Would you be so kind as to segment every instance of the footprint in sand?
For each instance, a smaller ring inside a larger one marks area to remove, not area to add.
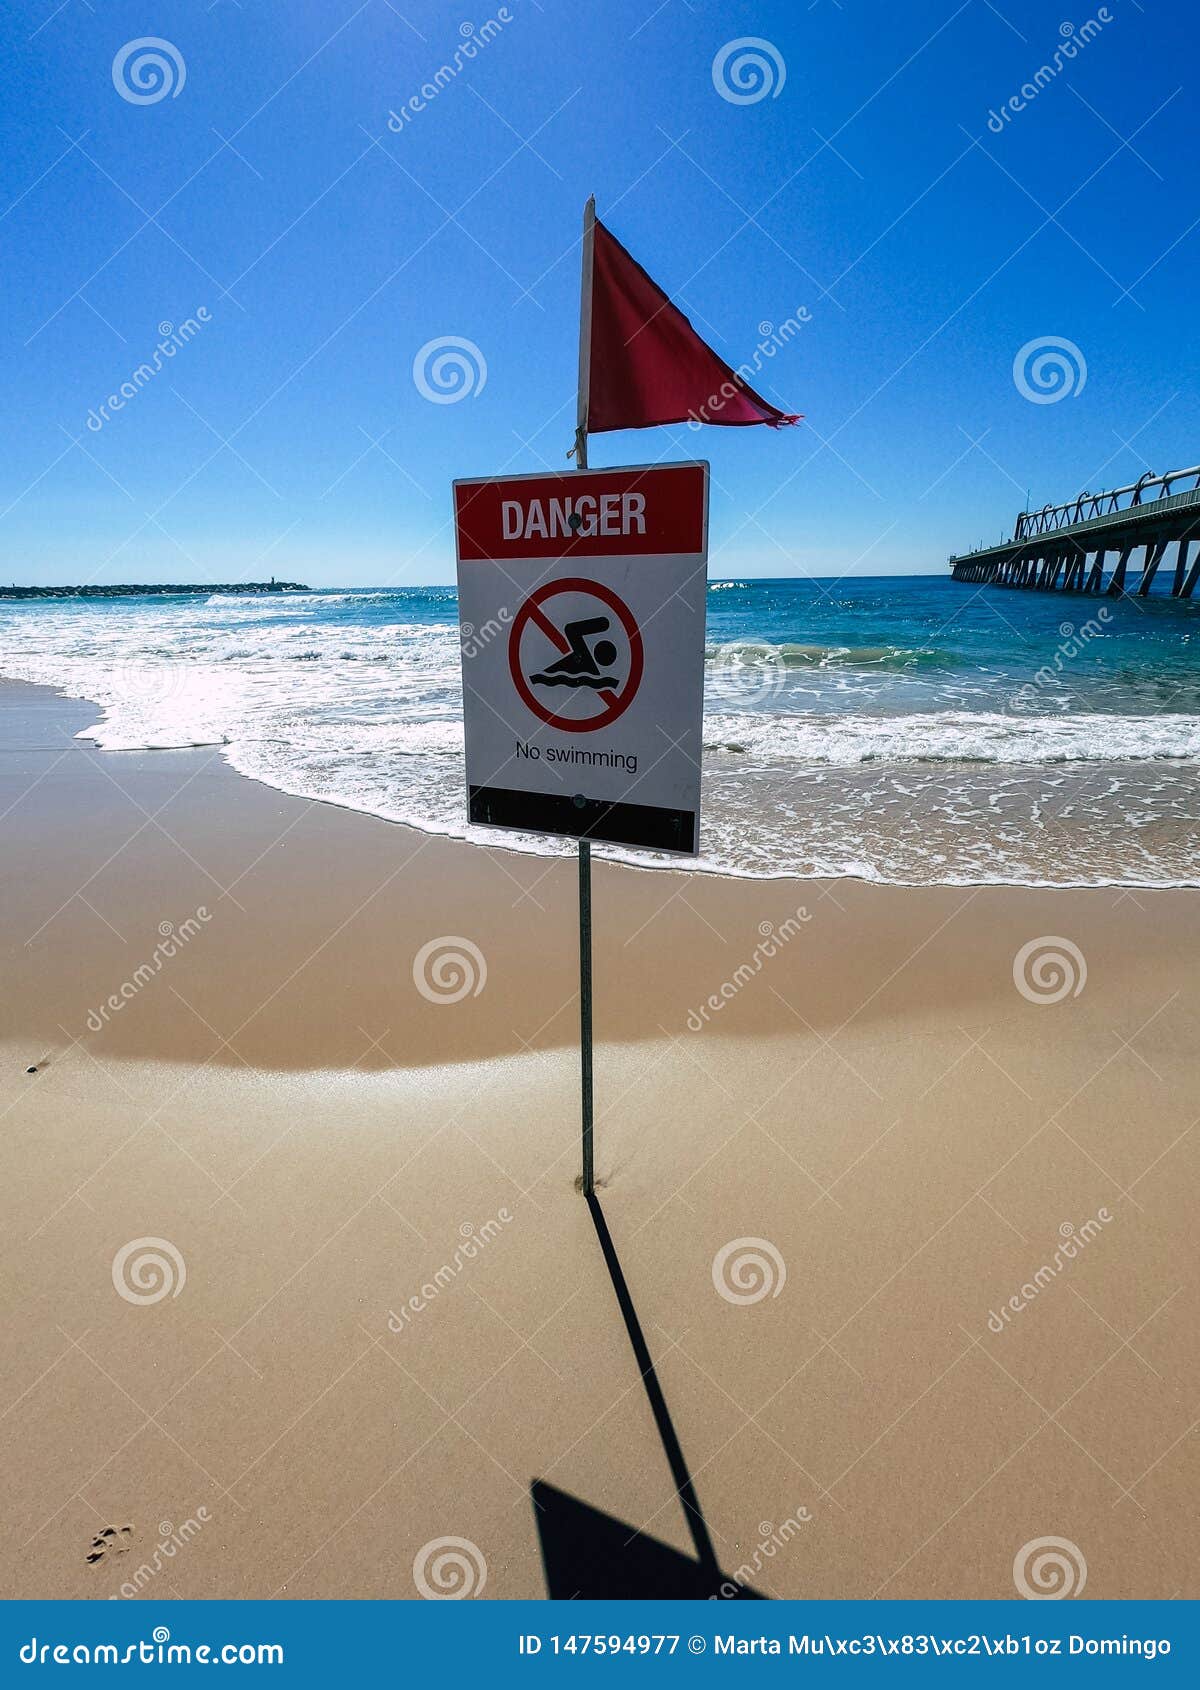
[[[128,1552],[132,1546],[133,1527],[131,1523],[118,1528],[106,1525],[93,1539],[85,1559],[88,1564],[95,1564],[108,1557]]]

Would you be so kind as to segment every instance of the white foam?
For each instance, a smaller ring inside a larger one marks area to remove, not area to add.
[[[847,767],[869,763],[979,763],[1033,766],[1081,762],[1114,763],[1133,760],[1200,759],[1200,717],[1180,713],[1140,717],[1095,713],[1038,716],[956,711],[886,716],[831,713],[805,716],[743,713],[705,716],[705,750],[752,757],[764,761]]]

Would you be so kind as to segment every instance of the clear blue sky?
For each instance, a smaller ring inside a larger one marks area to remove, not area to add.
[[[1194,6],[1153,1],[1027,0],[654,1],[474,0],[473,9],[414,0],[64,0],[9,0],[0,23],[6,360],[0,578],[25,582],[234,579],[273,573],[323,585],[452,580],[451,478],[563,465],[573,428],[580,209],[594,188],[600,214],[734,365],[753,356],[761,331],[807,309],[812,318],[764,369],[763,391],[808,419],[796,430],[685,428],[595,437],[595,465],[706,455],[714,465],[713,576],[941,570],[948,552],[1007,531],[1028,486],[1036,503],[1200,460],[1195,304],[1200,268]],[[471,340],[487,360],[483,389],[453,404],[432,404],[413,383],[413,356],[432,339]],[[168,39],[186,70],[177,94],[139,105],[117,93],[112,64],[123,45],[150,35]],[[1017,350],[1045,338],[1072,341],[1086,359],[1086,381],[1058,403],[1032,403],[1013,381]],[[728,42],[745,36],[769,41],[786,72],[777,94],[738,104],[716,92],[712,63]],[[86,420],[154,352],[161,323],[180,324],[204,307],[211,319],[115,417]],[[453,59],[463,23],[495,34],[396,134],[387,120]],[[997,115],[1064,40],[1107,13],[1085,46],[1005,121]]]

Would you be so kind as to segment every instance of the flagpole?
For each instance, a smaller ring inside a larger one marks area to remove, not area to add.
[[[592,194],[586,202],[583,215],[581,263],[580,317],[578,369],[577,423],[574,452],[576,468],[587,469],[587,432],[590,380],[591,323],[595,208],[595,198]]]
[[[587,1200],[594,1196],[593,1120],[592,973],[591,878],[590,840],[581,837],[578,842],[581,1090],[582,1191]],[[594,240],[595,198],[592,194],[584,207],[582,232],[577,417],[574,453],[576,468],[587,470],[587,430],[590,376],[592,277]]]

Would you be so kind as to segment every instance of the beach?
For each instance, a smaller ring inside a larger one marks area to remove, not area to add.
[[[720,1571],[771,1597],[1009,1597],[1046,1575],[1044,1538],[1067,1540],[1058,1571],[1088,1597],[1196,1597],[1197,1307],[1192,1231],[1198,1145],[1192,998],[1200,903],[1188,888],[892,884],[642,869],[595,854],[594,878],[597,1190],[626,1301],[580,1192],[575,861],[476,844],[279,790],[234,770],[219,747],[105,750],[75,736],[99,719],[95,705],[16,681],[0,684],[0,792],[6,1340],[3,1470],[10,1507],[2,1594],[8,1597],[421,1597],[458,1578],[484,1598],[545,1596],[548,1572],[570,1581],[586,1534],[530,1492],[539,1481],[584,1507],[567,1518],[659,1555],[698,1556],[668,1452],[675,1438]],[[627,1304],[654,1365],[650,1390],[638,1364]]]

